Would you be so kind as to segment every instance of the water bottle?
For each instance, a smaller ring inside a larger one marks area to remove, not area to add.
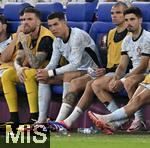
[[[98,130],[92,127],[88,128],[78,128],[77,131],[78,133],[89,134],[95,134],[99,132]]]
[[[92,77],[96,77],[96,70],[92,69],[94,68],[89,67],[87,70],[87,73]]]

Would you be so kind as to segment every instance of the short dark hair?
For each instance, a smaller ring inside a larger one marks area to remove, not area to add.
[[[34,6],[28,6],[24,8],[19,12],[19,16],[23,16],[24,12],[25,9],[30,8],[34,8]]]
[[[128,7],[128,6],[125,2],[120,1],[116,2],[113,6],[114,7],[123,6],[126,10]]]
[[[133,13],[134,14],[139,18],[142,18],[142,13],[140,9],[140,8],[133,6],[131,7],[130,7],[124,11],[124,15]]]
[[[7,24],[7,22],[6,18],[2,15],[0,15],[0,22],[3,24]]]
[[[48,20],[52,19],[57,18],[60,20],[65,20],[65,14],[62,12],[54,12],[50,14],[49,14],[47,18]]]
[[[37,16],[36,17],[40,19],[41,15],[40,11],[33,7],[26,7],[23,12],[23,14],[26,13],[33,13]]]

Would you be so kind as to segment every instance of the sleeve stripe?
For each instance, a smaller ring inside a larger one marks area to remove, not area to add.
[[[146,53],[142,53],[141,55],[144,56],[150,56],[150,54]]]
[[[121,51],[121,55],[127,55],[127,51],[123,51],[122,53]]]

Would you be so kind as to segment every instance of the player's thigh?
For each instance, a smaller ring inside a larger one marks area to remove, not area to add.
[[[77,89],[84,90],[86,86],[87,82],[91,80],[91,77],[89,75],[85,74],[83,76],[76,78],[71,81],[70,91],[74,88],[76,87]]]
[[[66,82],[70,82],[71,80],[76,78],[79,77],[83,76],[86,72],[87,71],[74,71],[70,72],[65,72],[63,77],[63,81]]]
[[[92,88],[95,90],[96,89],[97,90],[98,89],[102,89],[109,90],[109,84],[113,77],[111,76],[103,75],[105,76],[102,76],[98,78],[95,80],[94,81],[92,84]]]

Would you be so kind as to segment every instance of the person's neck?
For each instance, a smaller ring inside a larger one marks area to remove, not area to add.
[[[139,38],[140,35],[142,30],[142,27],[140,25],[139,29],[133,32],[132,33],[132,37],[135,41],[138,37]]]
[[[119,33],[123,32],[126,28],[125,23],[123,23],[117,26],[116,27],[117,33]]]
[[[68,39],[69,35],[69,27],[66,27],[64,33],[63,37],[62,38],[65,43]]]
[[[39,35],[40,26],[37,26],[39,27],[35,27],[37,28],[30,34],[32,39],[37,39]]]
[[[2,42],[6,40],[7,38],[7,34],[5,33],[1,33],[0,36],[0,42]]]

